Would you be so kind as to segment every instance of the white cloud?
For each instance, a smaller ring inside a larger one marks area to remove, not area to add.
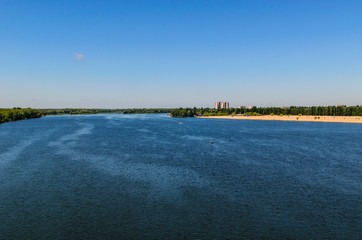
[[[73,53],[75,61],[76,60],[81,60],[85,57],[83,56],[85,55],[77,53]]]

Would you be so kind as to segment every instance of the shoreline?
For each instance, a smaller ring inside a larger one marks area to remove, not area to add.
[[[314,122],[324,122],[345,123],[362,123],[362,116],[308,116],[304,115],[300,116],[296,115],[281,116],[275,115],[247,116],[243,116],[237,115],[235,116],[229,115],[227,116],[197,116],[197,118],[202,118],[221,119],[225,119],[248,120],[253,120],[276,121],[291,121]]]

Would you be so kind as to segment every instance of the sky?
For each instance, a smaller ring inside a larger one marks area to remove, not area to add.
[[[228,101],[232,107],[254,105],[259,106],[362,105],[362,1],[312,0],[263,0],[180,0],[150,1],[129,0],[125,1],[71,0],[0,0],[0,107],[64,108],[68,107],[87,108],[200,107],[212,107],[215,101]]]

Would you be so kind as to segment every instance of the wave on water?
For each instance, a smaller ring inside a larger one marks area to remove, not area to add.
[[[132,182],[139,182],[147,184],[153,189],[147,192],[149,198],[156,199],[161,199],[168,200],[174,204],[179,203],[181,192],[181,188],[186,187],[203,188],[208,186],[209,182],[194,171],[186,168],[166,166],[162,166],[155,164],[131,162],[125,162],[118,158],[110,157],[105,157],[94,155],[87,155],[86,158],[95,168],[107,174],[114,176],[120,176]]]
[[[0,154],[0,164],[4,164],[8,162],[10,162],[16,160],[21,153],[36,140],[34,137],[33,139],[25,140],[21,142],[17,145],[11,148],[7,151],[4,153]]]
[[[208,185],[208,181],[199,176],[195,171],[182,167],[161,166],[156,164],[148,163],[144,163],[125,161],[130,159],[129,154],[116,157],[114,156],[110,156],[91,154],[78,150],[74,148],[76,142],[79,141],[81,136],[87,135],[91,134],[95,125],[82,123],[82,127],[74,133],[63,136],[57,140],[49,143],[49,146],[57,148],[57,154],[67,156],[70,160],[87,162],[94,168],[105,174],[113,176],[120,176],[132,182],[141,182],[145,184],[149,184],[152,188],[152,191],[149,191],[149,197],[154,198],[158,198],[169,199],[170,201],[177,202],[180,197],[180,188],[185,187],[191,187],[202,188]],[[150,131],[147,129],[136,129],[146,133]]]
[[[177,203],[180,198],[180,189],[183,187],[188,187],[203,188],[209,185],[208,181],[201,177],[194,171],[186,168],[182,168],[167,166],[161,166],[154,164],[131,162],[124,161],[130,156],[117,157],[89,154],[73,149],[71,144],[60,141],[54,146],[58,146],[60,149],[58,153],[66,156],[75,161],[79,161],[88,162],[90,166],[105,174],[115,177],[119,176],[135,183],[139,182],[140,183],[149,184],[152,190],[148,192],[149,197],[153,199],[158,199],[169,200],[170,202]]]
[[[150,133],[150,130],[148,129],[142,128],[138,128],[137,131],[144,133]]]
[[[0,153],[0,166],[13,161],[17,159],[29,146],[38,141],[44,138],[45,138],[55,132],[55,130],[49,130],[44,133],[42,133],[22,141],[18,144],[12,147],[5,152],[4,153]]]
[[[144,120],[155,119],[159,120],[164,119],[172,119],[166,115],[168,114],[105,114],[101,116],[105,117],[108,120],[120,120],[125,119],[123,120],[132,119]]]
[[[86,123],[81,123],[82,128],[78,130],[74,133],[66,135],[60,138],[56,141],[51,142],[50,141],[49,146],[59,146],[64,145],[67,141],[69,144],[69,142],[73,143],[79,140],[79,138],[83,135],[87,135],[92,133],[92,128],[93,130],[94,126],[95,125]]]

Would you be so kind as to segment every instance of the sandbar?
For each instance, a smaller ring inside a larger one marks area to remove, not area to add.
[[[298,121],[319,122],[325,122],[346,123],[362,123],[362,116],[309,116],[287,115],[283,116],[275,115],[270,115],[252,116],[234,115],[230,115],[226,116],[197,116],[197,118],[202,118],[223,119],[231,119],[252,120],[261,120],[282,121]]]

